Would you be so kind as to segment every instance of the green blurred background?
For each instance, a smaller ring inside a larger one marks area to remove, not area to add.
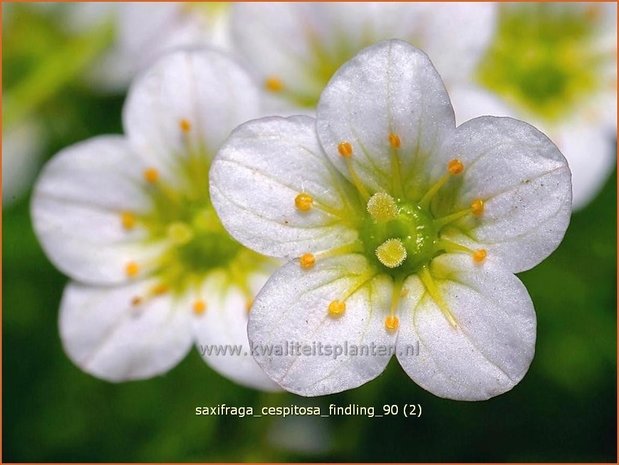
[[[147,381],[111,385],[83,373],[68,360],[62,349],[57,327],[58,305],[66,278],[51,265],[42,252],[30,226],[28,194],[3,209],[3,461],[156,461],[616,461],[616,174],[611,175],[600,195],[585,209],[575,214],[564,241],[555,254],[534,269],[520,275],[534,300],[538,318],[537,352],[527,376],[513,391],[483,403],[465,403],[439,399],[415,385],[393,359],[384,375],[356,390],[311,400],[288,394],[265,394],[239,387],[208,368],[195,351],[166,375]],[[47,131],[44,159],[70,144],[98,134],[121,132],[120,115],[124,96],[98,94],[76,77],[62,82],[36,106],[36,116]],[[270,405],[317,405],[326,410],[330,403],[372,405],[418,403],[423,407],[422,418],[276,418],[197,417],[195,407],[222,404],[260,407]],[[3,91],[17,85],[24,73],[32,75],[41,62],[75,39],[62,32],[63,28],[42,16],[19,10],[21,39],[3,43]]]

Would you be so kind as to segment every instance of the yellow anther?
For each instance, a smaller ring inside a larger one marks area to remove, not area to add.
[[[182,132],[185,133],[185,134],[190,132],[191,130],[191,122],[187,119],[184,118],[179,121],[179,125]]]
[[[300,264],[301,268],[305,269],[309,269],[315,266],[316,260],[315,256],[311,253],[304,253],[300,258]]]
[[[312,208],[313,204],[313,197],[306,193],[299,193],[295,198],[295,205],[297,209],[304,212],[308,211]]]
[[[390,315],[386,317],[385,322],[385,326],[388,331],[394,331],[398,329],[399,325],[399,320],[397,316],[394,315]]]
[[[396,238],[389,239],[379,246],[377,248],[375,252],[378,259],[383,265],[389,268],[396,268],[402,264],[407,257],[407,252],[401,240]]]
[[[367,204],[367,210],[374,220],[378,222],[385,222],[396,218],[398,214],[398,208],[395,199],[385,192],[377,192],[369,200]]]
[[[122,227],[126,230],[130,230],[134,228],[136,224],[136,217],[134,213],[126,211],[128,212],[122,212],[121,215],[121,221]]]
[[[193,304],[192,311],[193,309],[194,314],[198,315],[202,315],[206,310],[207,307],[205,301],[201,299],[197,299]]]
[[[396,149],[400,148],[401,144],[401,141],[399,136],[395,133],[389,133],[388,137],[389,143],[392,148]]]
[[[174,243],[178,245],[182,245],[188,243],[193,237],[193,231],[190,226],[185,223],[181,222],[174,222],[168,226],[167,231],[168,238]]]
[[[162,295],[168,292],[169,290],[169,286],[165,284],[161,283],[159,283],[151,288],[151,294],[155,296]]]
[[[457,159],[453,159],[448,163],[448,167],[447,168],[449,173],[453,175],[457,175],[462,173],[464,171],[464,167],[463,163],[459,160]]]
[[[284,85],[282,80],[275,76],[270,76],[265,79],[264,84],[265,88],[270,91],[273,92],[280,92],[284,89]]]
[[[157,169],[151,167],[144,170],[143,175],[145,180],[150,183],[154,183],[158,181],[159,177],[159,173]]]
[[[473,201],[471,205],[471,209],[472,213],[476,216],[481,216],[484,212],[484,201],[481,199],[477,199]]]
[[[138,296],[134,296],[131,301],[131,305],[135,307],[139,306],[142,302],[142,297]]]
[[[334,300],[329,304],[328,308],[328,312],[330,316],[335,317],[339,317],[345,312],[346,306],[345,302],[338,300]]]
[[[137,276],[140,270],[139,266],[136,262],[132,261],[126,264],[125,269],[125,273],[128,277],[132,278]]]
[[[353,153],[353,149],[351,144],[347,141],[343,141],[338,144],[338,151],[341,156],[345,158],[349,158],[351,157]]]
[[[487,251],[484,249],[479,249],[475,251],[474,251],[472,255],[473,261],[478,264],[483,262],[486,259],[487,255]]]

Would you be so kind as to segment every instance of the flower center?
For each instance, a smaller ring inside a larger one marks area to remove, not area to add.
[[[547,119],[557,119],[572,111],[584,99],[600,87],[600,66],[608,61],[600,51],[595,49],[594,38],[597,17],[600,13],[598,4],[580,8],[537,4],[502,7],[498,30],[493,44],[480,64],[477,77],[481,84],[503,96],[512,103],[526,110]]]
[[[409,275],[416,272],[433,258],[439,250],[439,240],[438,231],[430,212],[413,202],[400,202],[384,192],[380,192],[373,195],[367,202],[367,215],[360,230],[360,238],[363,243],[366,254],[375,265],[384,271],[394,276]]]

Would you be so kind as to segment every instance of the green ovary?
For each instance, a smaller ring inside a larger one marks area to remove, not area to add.
[[[594,10],[545,4],[501,6],[498,29],[493,43],[478,68],[477,78],[480,83],[525,110],[546,119],[557,120],[571,112],[584,100],[600,87],[599,70],[604,57],[594,49],[592,42],[595,33]]]

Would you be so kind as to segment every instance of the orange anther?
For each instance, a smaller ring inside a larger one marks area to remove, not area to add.
[[[386,317],[385,322],[385,326],[388,331],[395,331],[399,326],[399,320],[397,316],[393,315],[390,315]]]
[[[284,89],[284,85],[282,81],[282,80],[275,76],[270,76],[265,79],[264,84],[265,88],[270,91],[273,92],[280,92]]]
[[[159,173],[157,169],[151,167],[144,170],[143,175],[145,180],[150,183],[156,183],[159,178]]]
[[[391,147],[396,149],[401,147],[401,142],[400,138],[397,134],[393,133],[389,133],[388,139]]]
[[[487,251],[484,249],[479,249],[472,253],[473,262],[478,263],[478,264],[483,262],[486,259],[487,255]]]
[[[303,211],[308,211],[312,208],[313,204],[313,197],[306,193],[299,193],[295,198],[295,205],[298,210]]]
[[[333,316],[331,317],[336,317],[341,316],[344,312],[346,308],[346,306],[345,302],[337,300],[334,300],[329,304],[328,309],[329,315]]]
[[[460,160],[456,159],[452,159],[448,164],[448,169],[449,173],[453,175],[457,175],[463,172],[464,168],[463,164]]]
[[[125,273],[128,277],[132,278],[137,276],[140,270],[139,265],[135,262],[131,261],[126,264],[125,269]]]
[[[481,199],[477,199],[473,201],[471,205],[471,209],[472,213],[476,216],[480,216],[483,214],[484,210],[484,201]]]
[[[180,128],[183,133],[189,133],[191,129],[191,122],[187,119],[184,118],[180,120],[179,123]]]
[[[193,303],[193,311],[196,315],[200,315],[204,313],[206,310],[206,304],[203,300],[199,299]]]
[[[338,143],[338,151],[341,156],[345,158],[349,158],[352,156],[353,152],[352,146],[349,142],[345,141]]]
[[[305,269],[309,269],[313,267],[315,265],[316,261],[316,260],[315,256],[311,253],[304,253],[300,258],[300,264],[301,268]]]

